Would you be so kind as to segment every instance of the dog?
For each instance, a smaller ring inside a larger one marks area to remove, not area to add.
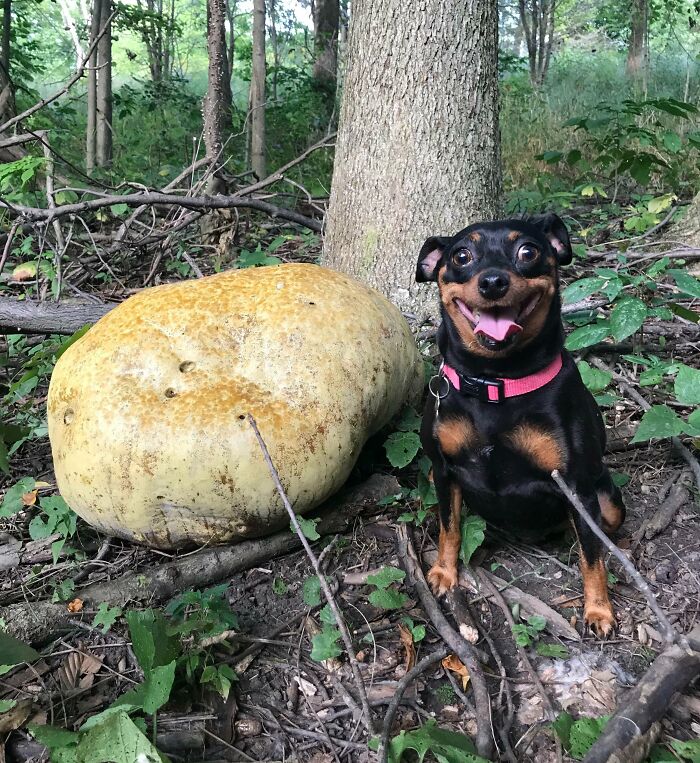
[[[419,254],[416,275],[417,282],[437,281],[442,320],[436,339],[443,361],[438,374],[431,380],[421,428],[421,444],[431,461],[440,525],[438,557],[427,578],[436,595],[445,593],[456,585],[460,535],[460,518],[463,501],[488,522],[519,532],[545,534],[572,520],[580,546],[579,560],[583,580],[585,625],[602,638],[612,634],[616,623],[608,591],[603,545],[566,499],[549,474],[556,468],[580,497],[586,509],[608,535],[617,530],[625,519],[625,505],[603,461],[605,431],[602,416],[564,343],[559,286],[559,268],[570,263],[573,255],[568,230],[557,214],[473,224],[454,235],[428,237]]]

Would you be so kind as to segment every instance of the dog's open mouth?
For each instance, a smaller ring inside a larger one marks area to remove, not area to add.
[[[498,305],[483,307],[469,306],[460,299],[455,299],[455,303],[462,314],[469,321],[478,340],[486,348],[492,350],[500,350],[508,346],[523,329],[523,323],[536,307],[541,297],[541,293],[535,293],[518,305]]]

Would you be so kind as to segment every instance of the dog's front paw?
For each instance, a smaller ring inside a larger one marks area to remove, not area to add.
[[[598,602],[584,606],[584,621],[587,628],[600,638],[606,638],[613,634],[617,626],[613,609],[609,601],[607,602]]]
[[[428,572],[427,579],[435,595],[438,596],[446,593],[457,585],[458,579],[458,572],[456,566],[448,567],[440,563],[436,563]]]

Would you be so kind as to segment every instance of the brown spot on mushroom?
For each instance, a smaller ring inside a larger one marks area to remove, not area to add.
[[[166,398],[174,398],[177,394],[175,390],[171,388],[167,388],[164,393]]]
[[[72,408],[68,408],[64,413],[63,420],[65,425],[68,425],[73,421],[74,417],[74,411]]]
[[[555,434],[540,427],[529,424],[521,424],[505,436],[510,445],[531,461],[534,465],[543,470],[549,472],[555,469],[561,469],[567,463],[564,450],[558,438]]]
[[[191,371],[194,367],[194,362],[190,361],[182,361],[184,362],[180,363],[179,368],[180,372],[185,373]]]

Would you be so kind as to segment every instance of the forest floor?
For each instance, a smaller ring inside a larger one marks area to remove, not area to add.
[[[346,659],[311,660],[311,637],[319,630],[319,607],[305,604],[304,583],[314,574],[305,551],[297,551],[233,575],[229,582],[227,598],[239,621],[231,640],[213,646],[218,660],[234,667],[237,677],[226,703],[213,691],[176,690],[157,719],[157,746],[174,761],[376,761],[376,753],[368,750],[351,673]],[[468,591],[469,608],[478,632],[475,646],[485,654],[483,669],[492,700],[494,728],[508,726],[509,700],[514,704],[509,737],[517,761],[555,761],[558,754],[546,705],[580,718],[610,715],[627,688],[635,684],[664,646],[657,624],[645,600],[615,560],[609,560],[610,588],[620,628],[605,642],[582,631],[581,582],[574,539],[566,533],[534,545],[489,529],[471,564],[497,577],[510,612],[519,620],[536,613],[546,620],[544,630],[532,629],[526,649],[533,671],[524,663],[500,603],[484,596],[477,586]],[[666,441],[630,445],[624,431],[629,418],[639,414],[635,403],[624,399],[606,413],[614,445],[606,460],[613,472],[629,477],[623,491],[628,517],[614,539],[648,581],[664,611],[682,632],[688,632],[700,618],[700,514],[687,467]],[[418,509],[416,500],[402,497],[397,503],[373,502],[345,532],[322,538],[323,565],[353,635],[356,655],[378,722],[409,665],[445,645],[408,584],[400,588],[412,598],[394,611],[372,605],[367,575],[385,567],[400,568],[396,540],[399,514]],[[9,732],[0,761],[48,761],[47,752],[24,729],[29,721],[74,729],[143,678],[121,619],[105,634],[91,625],[90,611],[83,624],[63,632],[43,644],[41,661],[0,676],[0,700],[22,700],[27,711],[17,727],[0,727],[0,739]],[[70,598],[79,599],[82,586],[153,568],[169,562],[169,556],[115,539],[105,541],[79,522],[78,538],[86,557],[81,561],[63,556],[53,564],[48,541],[30,541],[30,508],[0,525],[0,560],[9,547],[31,549],[20,565],[0,570],[0,607],[24,601],[27,608],[50,597],[60,582],[82,575]],[[475,735],[471,688],[457,661],[434,664],[406,689],[392,733],[415,728],[434,718],[438,726]],[[700,693],[690,690],[672,705],[663,723],[662,738],[686,740],[700,737]],[[48,440],[29,442],[13,459],[11,484],[27,474],[54,487]],[[96,281],[80,285],[95,294],[117,300],[141,284],[148,267],[130,269],[123,291]],[[688,487],[669,525],[654,534],[648,525],[672,490]],[[409,524],[415,546],[426,556],[434,548],[438,530],[432,513],[421,523]],[[377,442],[352,477],[359,484],[373,473],[392,473]],[[318,251],[293,237],[274,254],[283,259],[313,259]],[[415,485],[415,467],[394,473],[405,487]],[[586,265],[578,265],[577,278],[586,274]],[[503,661],[504,677],[493,655]]]

